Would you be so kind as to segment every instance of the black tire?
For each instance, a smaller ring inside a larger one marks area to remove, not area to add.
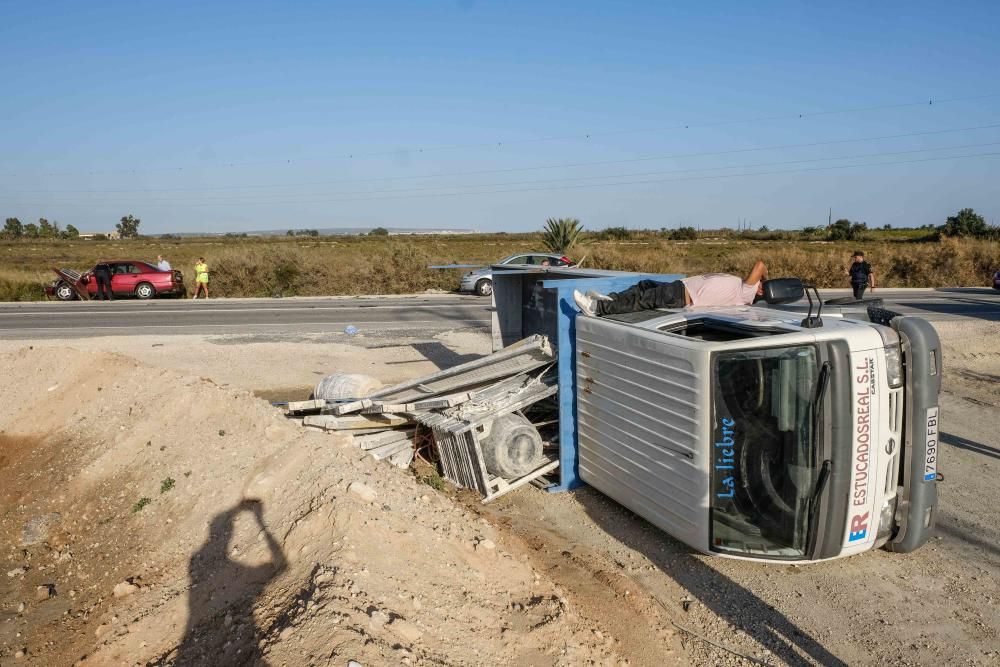
[[[824,301],[824,305],[836,305],[840,306],[853,305],[861,305],[867,307],[874,307],[881,308],[884,304],[882,297],[875,297],[868,299],[856,299],[852,296],[849,297],[843,297],[835,298]]]
[[[134,293],[137,298],[141,300],[147,300],[155,297],[156,291],[152,284],[143,281],[136,286]]]
[[[475,293],[480,296],[491,296],[493,292],[493,287],[492,280],[483,278],[475,284]]]
[[[879,307],[868,307],[868,319],[873,323],[889,326],[892,319],[901,315],[900,313],[887,309]]]
[[[544,459],[542,438],[532,423],[520,415],[508,414],[496,418],[493,423],[491,433],[480,441],[485,467],[492,474],[509,480],[521,477],[531,472],[541,465]]]
[[[69,301],[76,300],[78,296],[74,289],[68,284],[64,282],[60,282],[55,289],[55,295],[58,300],[63,301]]]

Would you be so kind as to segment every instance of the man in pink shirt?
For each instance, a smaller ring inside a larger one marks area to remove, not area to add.
[[[762,281],[767,279],[767,268],[763,261],[757,261],[748,276],[744,279],[734,275],[717,273],[693,276],[678,281],[666,282],[643,280],[624,291],[607,295],[590,292],[586,295],[574,290],[574,301],[585,315],[596,316],[619,314],[659,308],[678,308],[686,306],[724,306],[747,305],[753,303],[755,297],[763,294]]]

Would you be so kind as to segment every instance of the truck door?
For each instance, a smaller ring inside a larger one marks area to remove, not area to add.
[[[582,317],[576,319],[577,418],[580,479],[699,551],[708,551],[709,445],[709,355],[688,342],[663,333],[605,319]]]

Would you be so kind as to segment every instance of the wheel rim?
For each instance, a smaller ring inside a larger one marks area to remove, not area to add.
[[[479,293],[484,296],[489,296],[492,292],[492,283],[488,281],[484,281],[480,286]]]
[[[67,286],[63,285],[58,288],[56,292],[57,296],[64,299],[69,298],[72,294],[72,290]]]
[[[152,289],[148,286],[143,285],[138,288],[138,295],[142,298],[146,298],[150,297],[152,293]]]

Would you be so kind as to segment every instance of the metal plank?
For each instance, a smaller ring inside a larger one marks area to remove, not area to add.
[[[464,432],[472,429],[503,414],[507,414],[524,408],[558,392],[558,386],[547,387],[540,385],[540,389],[526,394],[520,397],[515,401],[505,402],[487,413],[478,415],[473,419],[464,422],[453,427],[456,432]]]
[[[480,385],[490,381],[536,368],[552,361],[553,353],[549,340],[543,336],[532,336],[490,355],[393,386],[374,393],[367,398],[374,401],[382,398],[382,402],[405,403],[428,398],[435,394],[453,393],[459,389]],[[344,415],[364,408],[363,401],[355,401],[334,406],[332,410],[333,414]]]
[[[360,436],[356,436],[355,440],[361,450],[369,450],[393,442],[404,441],[412,437],[413,431],[397,430],[391,430],[373,434]]]
[[[520,478],[513,482],[508,483],[501,478],[495,478],[503,483],[496,485],[497,490],[483,498],[482,503],[485,504],[520,487],[533,482],[544,475],[556,469],[559,465],[559,460],[549,462],[538,468],[534,471]]]
[[[435,398],[418,401],[414,404],[414,409],[409,411],[418,411],[436,409],[440,409],[454,407],[469,400],[472,394],[468,391],[455,394],[442,396]]]
[[[398,452],[389,457],[389,462],[400,468],[407,468],[413,461],[415,452],[412,448]]]
[[[353,415],[340,417],[329,415],[314,415],[306,416],[303,421],[304,425],[317,427],[328,430],[386,429],[411,423],[410,419],[389,414],[387,415]]]
[[[382,460],[388,458],[392,455],[408,449],[412,450],[413,446],[413,442],[407,439],[389,443],[367,451],[368,454],[377,460]]]
[[[286,404],[285,409],[286,414],[297,414],[308,411],[319,410],[326,407],[327,403],[325,399],[314,399],[316,400],[294,401],[290,401]]]

